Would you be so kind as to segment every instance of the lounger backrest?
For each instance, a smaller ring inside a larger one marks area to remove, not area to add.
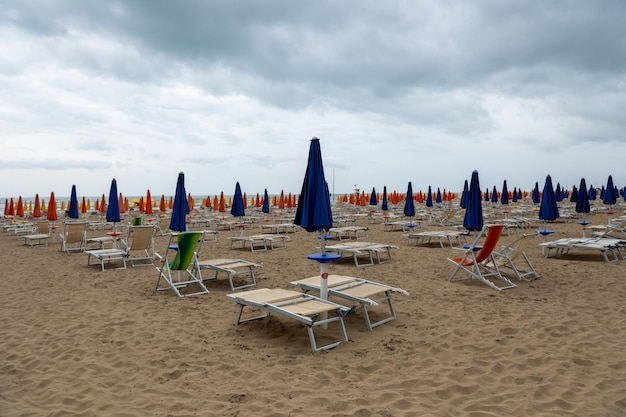
[[[47,221],[40,221],[42,222],[37,222],[36,225],[38,232],[42,234],[49,234],[50,232],[50,230],[49,225]]]
[[[129,250],[143,250],[150,249],[152,245],[154,230],[154,226],[132,226],[131,229],[131,233],[129,237],[130,240],[129,245]]]
[[[66,223],[65,238],[66,243],[74,243],[81,242],[83,238],[84,230],[84,223]]]
[[[186,270],[193,259],[195,255],[195,251],[201,236],[201,232],[183,232],[177,235],[178,247],[174,261],[169,266],[169,270]]]
[[[495,248],[497,244],[502,232],[504,228],[504,224],[494,224],[488,226],[487,236],[481,250],[476,257],[476,262],[480,263],[487,259],[491,254]]]

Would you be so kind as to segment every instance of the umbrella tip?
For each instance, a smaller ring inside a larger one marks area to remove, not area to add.
[[[320,139],[316,136],[313,136],[311,140],[311,141],[318,140]]]

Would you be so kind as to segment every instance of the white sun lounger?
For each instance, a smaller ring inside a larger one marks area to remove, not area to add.
[[[202,270],[210,270],[215,271],[214,277],[208,279],[217,279],[219,273],[223,273],[227,275],[232,292],[233,291],[250,287],[256,286],[256,280],[254,271],[263,265],[256,263],[240,259],[211,259],[211,260],[198,261],[198,267]],[[250,275],[250,280],[252,281],[238,286],[234,286],[233,277],[238,276],[243,276],[245,275]],[[202,277],[203,281],[208,278]]]
[[[295,320],[307,326],[311,346],[313,351],[326,350],[338,346],[341,342],[334,342],[318,348],[313,327],[339,321],[344,341],[348,340],[343,318],[354,311],[350,308],[303,293],[291,290],[262,288],[227,295],[228,299],[236,302],[239,306],[235,325],[248,321],[265,318],[271,314]],[[241,317],[245,306],[265,312],[263,314],[245,318]],[[321,314],[335,311],[335,317],[319,320]]]
[[[339,238],[339,240],[348,239],[358,239],[361,237],[368,237],[368,228],[364,226],[345,226],[343,227],[336,227],[328,229],[328,233],[332,236]]]
[[[367,327],[370,331],[375,327],[396,319],[397,317],[392,300],[392,294],[397,293],[409,296],[408,292],[402,289],[363,279],[346,276],[336,275],[329,275],[327,279],[328,283],[328,292],[329,296],[334,296],[354,302],[359,302],[363,309],[363,312]],[[306,291],[320,292],[320,276],[313,277],[291,282],[291,285],[298,287]],[[390,315],[376,322],[372,323],[368,310],[369,306],[377,306],[385,301],[388,306]]]
[[[355,242],[346,242],[339,244],[325,246],[326,250],[330,252],[335,252],[342,256],[346,254],[353,257],[356,266],[361,267],[374,265],[374,255],[379,264],[383,263],[380,256],[381,253],[387,253],[387,260],[391,260],[391,249],[397,249],[398,247],[393,245],[369,242],[353,241]],[[366,263],[359,263],[359,257],[365,257],[369,261]]]
[[[240,242],[241,248],[245,248],[247,244],[251,251],[266,251],[269,249],[286,249],[286,239],[290,239],[287,235],[273,234],[258,234],[260,235],[238,236],[230,237],[226,238],[230,241],[230,248],[233,249],[234,242]],[[278,247],[274,244],[278,242]]]
[[[438,241],[439,245],[444,249],[444,241],[447,241],[450,247],[454,247],[453,241],[455,241],[458,247],[468,243],[466,237],[469,233],[459,231],[447,230],[442,231],[432,231],[412,233],[407,233],[402,236],[407,237],[407,245],[413,245],[427,244],[433,241]]]
[[[552,256],[557,257],[563,256],[573,249],[580,250],[591,250],[601,252],[606,262],[616,262],[624,257],[621,250],[626,244],[626,240],[613,238],[595,238],[563,238],[555,241],[543,242],[538,245],[542,247],[545,256],[548,257]]]

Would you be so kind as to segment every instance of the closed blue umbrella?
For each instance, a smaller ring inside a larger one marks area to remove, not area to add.
[[[518,200],[522,200],[523,196],[521,188],[518,191],[518,192],[517,196]]]
[[[469,190],[468,181],[466,180],[465,179],[463,191],[461,196],[460,205],[461,208],[466,209],[467,205],[468,195]]]
[[[464,217],[463,225],[467,230],[474,231],[482,230],[484,221],[483,219],[482,206],[481,191],[479,181],[478,171],[476,169],[472,174],[469,187],[467,205]]]
[[[590,212],[590,205],[588,195],[588,191],[586,185],[585,179],[582,178],[579,186],[575,209],[577,213],[586,214]]]
[[[264,191],[264,198],[262,208],[262,212],[267,214],[268,212],[269,214],[269,201],[268,192],[266,188]]]
[[[377,205],[377,197],[376,192],[374,187],[373,186],[372,192],[370,196],[370,200],[369,204],[375,206]]]
[[[555,198],[556,201],[559,202],[563,200],[563,193],[559,182],[557,182],[556,188],[554,192]]]
[[[184,180],[184,172],[179,172],[175,195],[173,203],[169,229],[180,232],[186,231],[186,216],[189,212],[189,206],[185,189]]]
[[[518,202],[518,195],[517,188],[515,187],[512,194],[512,202],[514,203]]]
[[[491,196],[491,202],[493,203],[497,203],[498,201],[498,193],[495,185],[494,185]]]
[[[538,182],[536,182],[535,186],[532,192],[532,200],[534,204],[539,204],[541,201],[541,197],[539,189]]]
[[[332,227],[333,223],[330,199],[328,185],[325,179],[319,138],[313,137],[310,142],[309,155],[303,183],[293,223],[299,225],[309,232],[326,231]],[[320,296],[323,300],[328,298],[328,262],[339,259],[341,255],[326,253],[325,248],[326,232],[321,236],[322,248],[323,253],[308,255],[308,259],[320,262]],[[326,317],[325,313],[322,318]]]
[[[233,200],[230,212],[232,216],[236,217],[240,217],[245,216],[245,212],[242,192],[240,186],[239,182],[236,182],[235,193],[234,191]]]
[[[597,192],[596,188],[592,185],[590,185],[588,192],[589,196],[589,200],[596,200],[597,196]]]
[[[324,174],[319,139],[314,137],[310,143],[309,158],[294,220],[294,224],[299,225],[307,231],[312,232],[327,230],[333,226],[332,214],[328,186]]]
[[[72,219],[78,219],[79,217],[78,203],[77,196],[76,187],[77,186],[73,185],[71,191],[71,195],[68,210],[68,217]]]
[[[506,180],[504,180],[503,185],[500,201],[502,205],[508,205],[509,203],[508,189]]]
[[[413,195],[412,187],[412,183],[410,182],[409,181],[408,185],[404,208],[403,212],[405,216],[410,217],[416,216],[415,215],[415,209]]]
[[[428,193],[426,201],[426,206],[428,207],[432,207],[433,205],[432,195],[431,186],[429,185],[428,189]]]
[[[120,211],[119,204],[117,186],[116,179],[112,179],[109,196],[109,203],[107,207],[106,216],[106,221],[113,223],[113,231],[115,231],[115,224],[121,221]]]
[[[542,195],[539,212],[538,215],[539,219],[544,221],[544,231],[546,231],[546,222],[555,220],[560,216],[550,175],[548,175],[545,182]]]
[[[442,195],[440,189],[441,188],[437,188],[436,196],[435,201],[437,204],[442,203]]]
[[[381,208],[383,211],[387,211],[388,210],[388,206],[387,191],[386,186],[384,186],[382,200]]]
[[[617,200],[618,194],[615,189],[613,182],[612,176],[610,175],[609,175],[603,198],[602,199],[603,203],[609,205],[611,205],[616,204]]]
[[[489,202],[490,200],[490,193],[488,187],[485,192],[484,200],[485,202]]]
[[[575,203],[577,202],[578,194],[578,188],[574,185],[572,188],[572,189],[569,200],[571,203]]]

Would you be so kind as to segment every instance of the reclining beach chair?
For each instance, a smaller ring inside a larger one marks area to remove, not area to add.
[[[539,244],[546,258],[550,257],[553,252],[553,256],[558,257],[568,254],[570,250],[597,251],[601,253],[606,262],[616,262],[624,258],[622,251],[626,244],[626,240],[617,238],[599,237],[593,237],[589,238],[564,238],[553,241],[543,242]]]
[[[516,285],[500,273],[498,265],[494,259],[493,252],[497,244],[505,226],[504,224],[494,224],[490,225],[486,225],[477,236],[472,244],[464,248],[454,248],[464,250],[462,257],[448,258],[448,261],[455,265],[455,268],[448,280],[450,282],[457,280],[475,279],[485,284],[494,289],[499,290],[507,289],[516,287]],[[494,278],[502,282],[501,287],[488,278]],[[478,245],[479,241],[486,233],[486,237],[482,246]],[[464,277],[455,278],[460,271],[467,273]]]
[[[156,227],[152,225],[145,226],[130,226],[128,236],[126,243],[126,252],[127,260],[130,261],[132,266],[146,266],[153,265],[155,257],[154,242],[154,238]]]
[[[219,273],[223,273],[227,275],[229,281],[230,287],[233,292],[237,290],[256,286],[256,279],[254,271],[263,265],[256,263],[240,259],[212,259],[200,261],[198,263],[200,270],[210,270],[215,271],[215,275],[211,278],[208,279],[217,279]],[[239,285],[235,286],[234,281],[234,277],[242,277],[247,275],[250,275],[250,281]],[[202,278],[203,281],[207,280],[203,275]],[[199,270],[199,275],[201,275]]]
[[[530,280],[539,278],[539,276],[527,255],[525,252],[527,246],[531,239],[537,235],[535,234],[524,234],[508,245],[503,245],[499,251],[493,250],[493,258],[497,264],[498,269],[507,268],[511,270],[513,275],[519,280],[529,282]],[[517,259],[521,259],[519,263]]]
[[[51,236],[51,230],[47,221],[41,221],[34,224],[35,232],[31,234],[21,235],[20,238],[24,240],[25,244],[30,246],[41,245],[48,246],[48,241]]]
[[[304,324],[307,328],[311,345],[313,352],[337,347],[341,342],[334,342],[318,348],[313,328],[322,325],[335,322],[339,322],[341,328],[343,340],[348,340],[343,318],[353,313],[353,309],[304,293],[290,290],[261,288],[227,295],[227,298],[237,303],[239,307],[235,325],[248,321],[260,319],[273,315],[292,319]],[[265,311],[261,314],[246,318],[241,318],[245,306],[257,310]],[[320,319],[321,314],[329,312],[334,312],[336,316],[325,319]]]
[[[402,289],[363,279],[345,276],[335,275],[329,275],[327,279],[328,283],[328,295],[359,303],[361,305],[368,330],[371,331],[375,327],[396,319],[397,317],[392,300],[392,293],[398,293],[404,295],[409,295],[408,292]],[[306,292],[311,291],[320,292],[320,277],[316,276],[309,278],[291,282],[291,285],[296,286],[302,289]],[[389,309],[389,315],[375,322],[371,321],[370,314],[367,307],[373,306],[377,306],[381,303],[386,303]]]
[[[73,251],[84,251],[86,247],[86,223],[82,222],[69,222],[64,224],[64,229],[61,236],[62,251],[69,254]]]
[[[163,256],[155,252],[155,256],[161,260],[162,264],[156,268],[158,272],[158,277],[154,291],[159,291],[171,289],[178,297],[208,294],[209,292],[203,283],[201,277],[195,274],[199,270],[197,257],[202,236],[202,232],[184,232],[170,235],[170,239],[165,253]],[[182,293],[181,289],[188,289]],[[165,285],[161,285],[162,280]]]

